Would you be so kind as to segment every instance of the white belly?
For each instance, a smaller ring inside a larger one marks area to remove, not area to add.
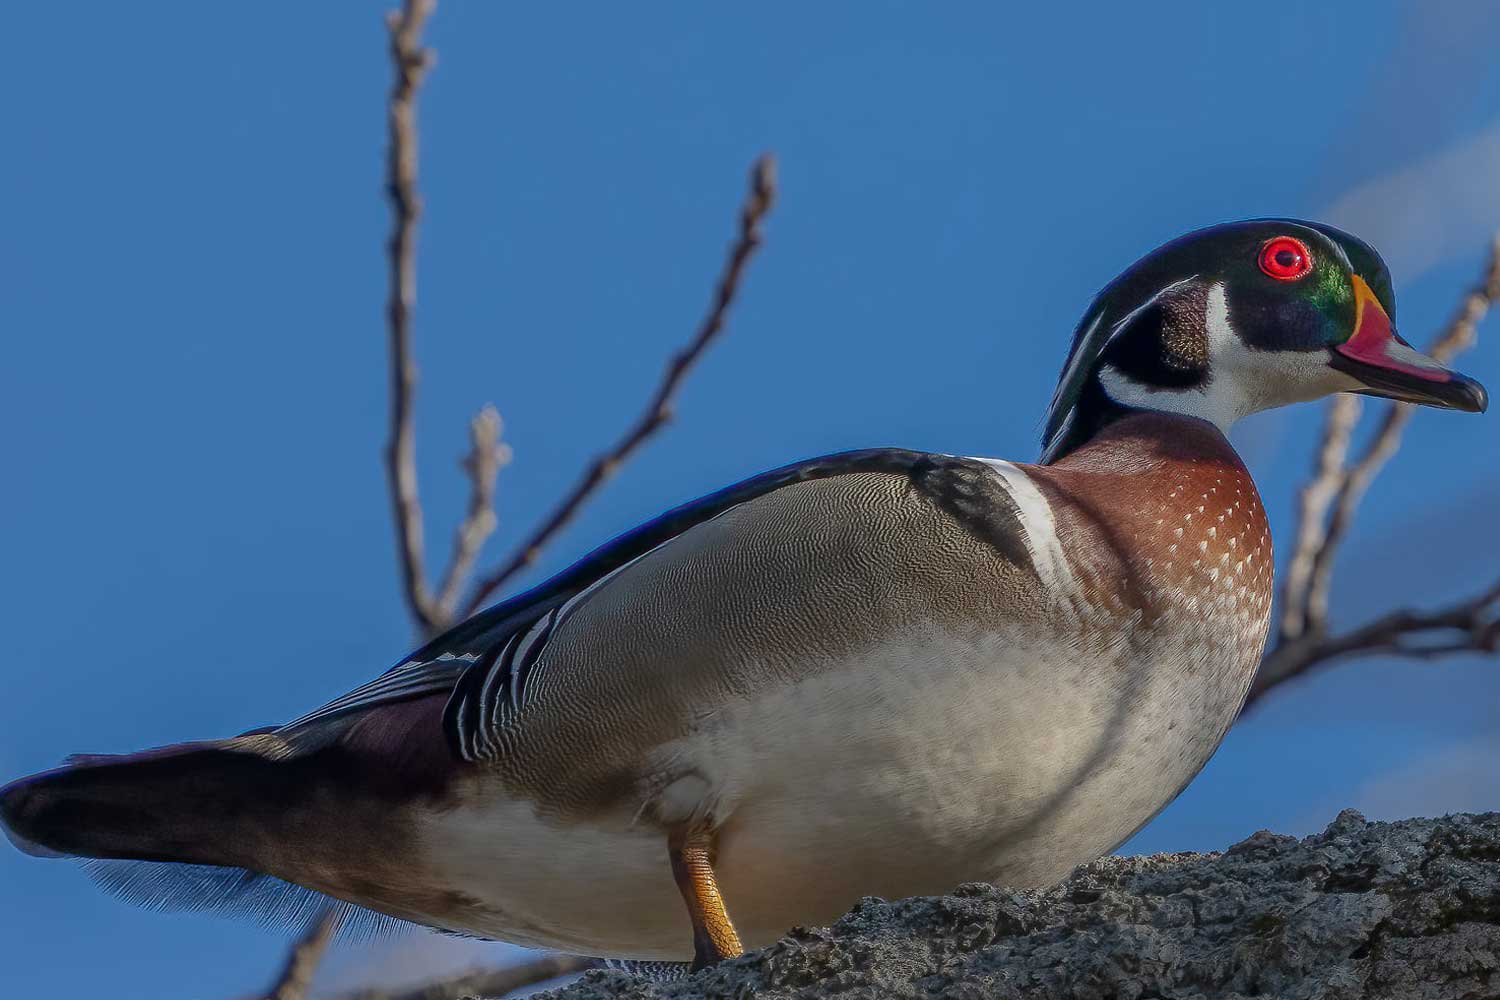
[[[890,898],[944,892],[967,880],[1022,886],[1046,885],[1116,846],[1166,804],[1207,761],[1239,707],[1249,673],[1226,663],[1225,650],[1192,650],[1212,676],[1184,682],[1182,672],[1117,662],[1122,655],[1061,648],[1027,649],[1016,635],[995,635],[971,643],[933,635],[882,649],[798,683],[722,707],[692,739],[661,749],[663,767],[688,766],[706,779],[677,786],[703,798],[721,825],[717,872],[727,906],[747,948],[771,942],[795,925],[829,923],[866,894]],[[436,816],[423,833],[425,862],[444,883],[476,902],[461,915],[433,919],[457,929],[519,943],[599,956],[683,960],[691,958],[691,934],[659,828],[626,814],[595,824],[562,824],[539,817],[527,802],[494,801]],[[1179,664],[1185,649],[1160,650]]]

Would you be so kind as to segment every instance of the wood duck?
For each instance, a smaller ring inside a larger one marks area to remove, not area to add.
[[[1272,545],[1257,488],[1224,435],[1240,416],[1345,390],[1474,412],[1487,406],[1483,387],[1416,352],[1394,332],[1391,278],[1374,249],[1325,224],[1273,218],[1223,225],[1186,235],[1141,259],[1103,290],[1078,326],[1049,411],[1038,465],[892,449],[853,451],[785,466],[681,506],[609,542],[554,578],[453,628],[369,683],[282,727],[117,757],[86,757],[0,789],[0,818],[12,842],[31,853],[89,857],[108,886],[144,902],[297,912],[299,886],[371,911],[456,932],[596,956],[709,963],[775,939],[793,925],[829,922],[862,897],[940,893],[968,880],[1040,887],[1119,845],[1173,799],[1205,764],[1236,716],[1263,651],[1272,599]]]

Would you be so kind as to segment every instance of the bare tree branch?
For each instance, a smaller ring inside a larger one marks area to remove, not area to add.
[[[453,620],[462,591],[469,579],[478,556],[497,523],[494,504],[495,483],[500,468],[510,460],[510,449],[500,442],[501,418],[493,406],[486,406],[471,421],[471,451],[462,464],[471,485],[469,504],[464,518],[455,533],[453,550],[438,598],[438,612],[444,626]]]
[[[416,292],[416,234],[423,205],[417,187],[418,145],[415,98],[434,57],[422,44],[422,33],[436,0],[404,0],[401,10],[387,16],[394,76],[388,107],[387,193],[394,213],[388,248],[389,278],[388,316],[391,412],[386,461],[404,599],[421,631],[431,636],[451,624],[482,547],[495,528],[494,491],[497,472],[508,456],[499,442],[500,420],[493,408],[488,406],[471,422],[471,451],[464,464],[471,484],[468,510],[456,532],[451,558],[436,596],[429,588],[426,574],[423,515],[416,473],[414,411],[417,377],[411,321]],[[610,451],[594,460],[571,492],[497,570],[478,582],[461,612],[465,617],[482,607],[489,596],[530,565],[600,487],[672,417],[671,405],[687,374],[722,330],[748,260],[761,242],[761,224],[775,197],[774,160],[768,155],[760,158],[751,172],[751,190],[741,213],[740,231],[721,276],[712,308],[690,343],[673,358],[645,412]]]
[[[1345,634],[1329,636],[1327,620],[1334,561],[1366,491],[1398,449],[1414,410],[1410,403],[1387,404],[1371,438],[1352,463],[1348,460],[1351,436],[1362,410],[1356,397],[1339,396],[1329,406],[1312,477],[1301,492],[1297,541],[1281,594],[1282,606],[1277,645],[1265,656],[1246,702],[1247,708],[1275,686],[1324,665],[1357,655],[1389,654],[1428,659],[1463,652],[1496,652],[1500,587],[1436,612],[1395,611]],[[1495,238],[1480,282],[1469,291],[1451,319],[1429,347],[1430,355],[1445,363],[1475,344],[1478,326],[1500,294],[1500,238]]]
[[[457,1000],[468,997],[500,998],[516,991],[602,966],[600,959],[551,954],[499,968],[476,970],[399,989],[361,989],[342,994],[337,1000]],[[330,909],[320,916],[289,950],[285,965],[274,986],[263,996],[265,1000],[307,1000],[318,968],[337,929],[338,919],[336,912]]]
[[[430,632],[441,625],[441,617],[426,583],[422,510],[418,494],[413,411],[418,373],[412,351],[411,315],[416,295],[416,235],[422,204],[417,188],[417,151],[416,94],[432,61],[430,51],[422,47],[421,33],[435,6],[435,0],[405,0],[401,9],[387,14],[391,58],[395,74],[388,105],[387,192],[394,216],[388,244],[389,288],[387,311],[391,363],[390,422],[386,461],[404,595],[412,615],[423,629]]]
[[[387,304],[391,385],[390,431],[386,459],[404,597],[419,628],[429,636],[449,626],[483,545],[495,529],[494,496],[496,476],[509,455],[499,440],[501,421],[493,406],[486,406],[471,421],[471,451],[463,464],[471,484],[468,511],[456,531],[452,553],[436,597],[428,588],[424,547],[424,516],[420,501],[415,460],[415,398],[418,376],[412,343],[412,313],[416,297],[416,237],[423,206],[417,184],[419,166],[416,97],[435,56],[422,42],[422,32],[437,0],[405,0],[401,9],[387,15],[394,78],[388,104],[387,194],[393,210],[392,228],[388,243],[389,293]]]
[[[1361,397],[1348,393],[1336,396],[1330,403],[1318,449],[1314,473],[1300,493],[1298,535],[1293,557],[1289,562],[1281,593],[1282,618],[1280,628],[1280,641],[1290,641],[1301,637],[1308,629],[1308,591],[1317,554],[1325,546],[1328,528],[1326,512],[1345,481],[1347,472],[1345,465],[1352,433],[1364,408]]]
[[[1432,612],[1395,610],[1345,634],[1332,636],[1307,635],[1280,644],[1265,658],[1247,697],[1246,708],[1280,684],[1311,671],[1356,656],[1391,655],[1428,660],[1461,653],[1500,653],[1500,583],[1473,597]]]
[[[314,977],[337,928],[338,918],[336,912],[330,909],[315,920],[304,935],[293,945],[288,954],[285,965],[275,984],[265,996],[266,1000],[306,1000]]]
[[[758,159],[751,171],[749,192],[741,211],[738,238],[732,246],[717,285],[712,305],[691,341],[672,358],[644,411],[615,446],[591,462],[574,488],[499,568],[479,581],[463,612],[465,618],[481,608],[489,597],[513,577],[534,563],[543,548],[570,522],[584,504],[644,443],[672,419],[672,404],[684,378],[723,329],[728,310],[735,299],[746,263],[762,241],[761,226],[775,199],[775,159],[768,154]]]
[[[400,990],[362,990],[341,995],[337,1000],[457,1000],[468,997],[500,998],[519,990],[601,966],[600,960],[561,955],[547,955],[522,963],[497,969],[468,972],[452,978],[437,980]]]

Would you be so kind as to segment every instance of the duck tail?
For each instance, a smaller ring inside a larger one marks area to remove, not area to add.
[[[253,737],[185,744],[127,755],[75,757],[62,767],[24,778],[0,788],[0,826],[17,848],[35,855],[250,866],[269,822],[286,803],[284,766],[277,759],[254,749]]]

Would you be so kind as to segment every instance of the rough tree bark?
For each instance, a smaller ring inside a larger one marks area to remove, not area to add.
[[[847,998],[990,1000],[1185,1000],[1281,997],[1305,1000],[1468,1000],[1500,996],[1500,814],[1371,824],[1349,809],[1321,834],[1301,840],[1262,831],[1221,853],[1106,858],[1078,869],[1069,880],[1049,890],[1017,892],[977,883],[959,887],[952,895],[896,901],[865,900],[830,929],[796,929],[772,946],[676,982],[661,984],[613,971],[592,972],[576,985],[544,994],[550,1000],[642,1000]]]

